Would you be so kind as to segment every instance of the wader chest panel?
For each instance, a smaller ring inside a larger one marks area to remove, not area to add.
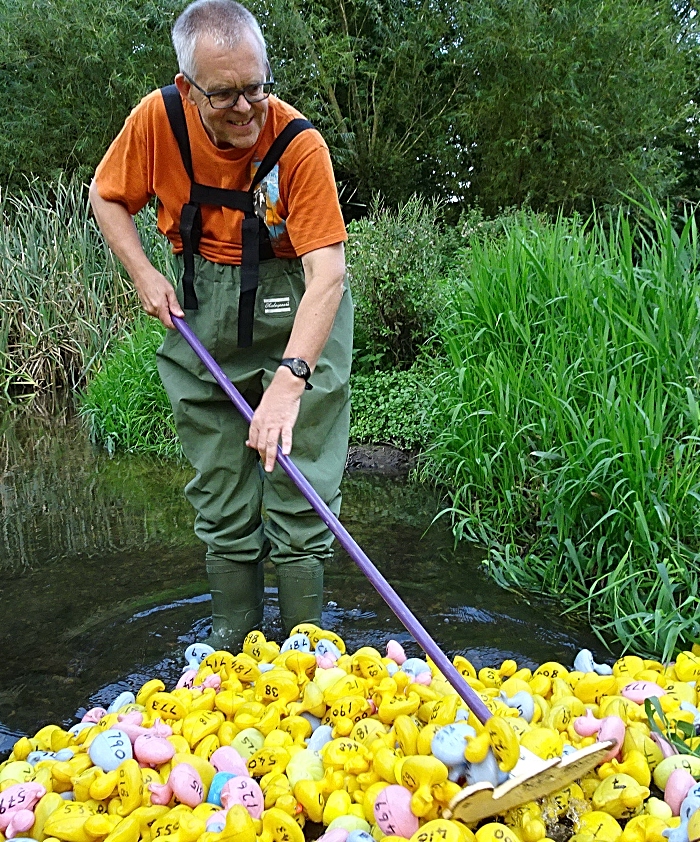
[[[262,219],[256,215],[254,207],[254,192],[256,187],[274,167],[293,138],[302,131],[313,127],[309,121],[297,118],[289,122],[273,142],[256,171],[250,188],[246,191],[224,189],[195,182],[189,138],[181,95],[174,84],[161,89],[168,119],[179,148],[184,167],[190,179],[190,200],[181,209],[179,231],[182,240],[184,267],[183,279],[184,309],[198,309],[198,304],[194,286],[194,255],[199,253],[199,244],[202,230],[201,205],[218,206],[240,211],[245,215],[242,224],[242,248],[237,347],[248,347],[252,345],[255,300],[259,277],[259,261],[275,258],[268,230]]]

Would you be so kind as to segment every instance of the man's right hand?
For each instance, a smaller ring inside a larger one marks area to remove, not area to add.
[[[150,315],[157,318],[169,329],[175,329],[170,314],[181,317],[185,317],[171,283],[149,261],[144,251],[132,216],[124,206],[117,202],[104,200],[100,195],[94,179],[89,190],[90,201],[97,222],[109,246],[125,267],[135,286],[145,311]]]
[[[176,316],[184,318],[184,313],[178,301],[172,284],[157,270],[150,263],[134,279],[135,286],[144,309],[149,315],[158,318],[166,328],[175,329],[171,317],[171,313]]]

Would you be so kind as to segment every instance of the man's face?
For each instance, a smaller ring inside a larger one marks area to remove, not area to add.
[[[211,93],[227,90],[241,90],[251,85],[260,83],[266,79],[268,70],[259,44],[252,34],[246,34],[234,49],[219,47],[208,38],[202,38],[197,44],[194,55],[195,69],[194,81],[204,90]],[[205,96],[187,81],[183,75],[179,73],[175,80],[181,92],[198,108],[204,127],[212,141],[217,147],[247,149],[255,145],[266,120],[269,104],[267,100],[251,104],[241,95],[232,107],[224,109],[213,109]]]

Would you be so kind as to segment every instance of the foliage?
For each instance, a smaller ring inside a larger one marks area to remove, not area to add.
[[[458,25],[466,40],[465,49],[474,72],[472,87],[460,103],[464,113],[457,126],[464,143],[472,147],[469,195],[475,195],[489,215],[503,206],[527,204],[537,210],[591,211],[593,205],[619,204],[619,191],[638,195],[636,180],[657,196],[668,196],[676,177],[677,157],[672,140],[685,136],[690,125],[685,119],[698,113],[694,102],[698,21],[669,4],[631,0],[566,0],[555,5],[541,0],[477,0],[454,7]]]
[[[609,635],[640,651],[663,652],[665,657],[700,634],[700,602],[697,595],[700,534],[700,400],[700,243],[694,218],[688,218],[679,234],[673,229],[668,212],[649,199],[646,215],[635,230],[624,213],[584,222],[576,217],[547,224],[525,214],[498,239],[472,239],[453,278],[453,289],[440,330],[447,359],[437,361],[433,383],[436,438],[424,471],[450,487],[455,534],[489,545],[488,569],[506,587],[542,592],[566,605],[586,606],[603,640]]]
[[[543,0],[477,0],[463,5],[445,0],[251,0],[265,32],[279,93],[313,120],[329,142],[348,215],[362,214],[377,191],[394,207],[415,193],[452,199],[458,206],[480,204],[489,216],[506,206],[527,204],[536,210],[581,209],[618,202],[619,192],[635,193],[635,178],[659,197],[674,191],[678,163],[687,164],[686,178],[678,188],[682,196],[694,195],[692,175],[697,167],[697,121],[698,19],[683,5],[639,0],[564,0],[555,6]],[[0,147],[0,183],[24,186],[27,174],[53,180],[60,171],[90,174],[134,105],[148,91],[171,80],[177,67],[168,34],[184,0],[74,0],[70,4],[59,0],[0,0],[0,102],[4,116]]]
[[[26,185],[25,174],[54,180],[60,171],[77,172],[82,179],[91,173],[131,109],[148,90],[171,81],[177,68],[169,38],[170,29],[182,2],[173,0],[36,0],[30,4],[21,0],[0,0],[0,109],[3,114],[3,131],[0,135],[0,184]]]
[[[680,719],[669,720],[663,710],[658,697],[652,696],[644,700],[644,707],[651,732],[659,735],[671,745],[678,754],[688,754],[700,758],[700,748],[692,746],[691,741],[696,739],[695,725],[690,722],[686,722]]]
[[[91,380],[82,398],[79,413],[86,421],[91,440],[106,447],[109,452],[122,451],[154,454],[158,456],[180,458],[182,454],[175,430],[170,404],[157,372],[155,353],[163,338],[164,329],[158,321],[142,316],[135,324],[133,329],[106,358],[101,368]],[[374,377],[354,375],[351,380],[352,396],[351,439],[358,442],[387,443],[406,448],[416,448],[427,440],[428,430],[422,407],[425,403],[416,384],[420,379],[419,369],[404,372],[378,372]]]
[[[356,359],[360,371],[371,372],[376,368],[405,369],[411,366],[435,331],[435,323],[441,304],[440,277],[446,266],[445,247],[448,239],[440,232],[438,213],[439,205],[414,196],[394,211],[374,202],[369,217],[350,223],[347,250],[347,261],[355,304],[355,337]]]
[[[107,249],[88,211],[83,186],[75,179],[69,181],[60,180],[51,188],[35,182],[25,191],[0,198],[0,272],[3,282],[0,298],[0,387],[6,400],[17,401],[41,394],[52,396],[81,385],[101,353],[117,338],[137,308],[137,303],[122,269]]]
[[[418,364],[406,371],[378,371],[373,374],[354,374],[351,379],[352,394],[350,438],[353,442],[378,444],[385,443],[411,450],[424,447],[431,437],[430,419],[426,411],[427,402],[424,393],[424,376]]]
[[[619,201],[619,191],[634,193],[636,179],[658,196],[667,196],[677,175],[678,149],[692,159],[695,106],[698,45],[696,17],[675,4],[633,0],[564,0],[554,6],[543,0],[477,0],[463,4],[418,0],[277,0],[269,4],[253,3],[263,22],[281,91],[319,126],[329,143],[341,182],[365,205],[376,190],[395,205],[417,190],[428,196],[453,196],[463,204],[479,203],[490,215],[511,204],[556,212],[560,208],[585,210]]]
[[[160,456],[180,458],[182,454],[180,443],[176,433],[170,404],[157,370],[155,354],[164,337],[165,329],[159,321],[144,315],[139,318],[130,334],[123,339],[113,354],[107,357],[101,369],[91,381],[81,402],[80,415],[86,420],[91,440],[104,445],[110,453],[118,449],[127,452],[151,453]]]

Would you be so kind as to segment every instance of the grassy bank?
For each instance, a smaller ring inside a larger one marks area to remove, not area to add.
[[[60,182],[50,187],[36,183],[20,194],[0,196],[0,275],[3,279],[0,300],[0,392],[13,401],[31,398],[39,394],[54,400],[67,391],[82,386],[101,355],[123,332],[124,326],[133,317],[137,303],[123,273],[106,248],[88,212],[83,186],[77,182]]]
[[[439,420],[423,472],[450,489],[456,534],[489,546],[489,571],[503,586],[558,596],[566,606],[586,605],[602,637],[616,637],[634,651],[670,655],[677,643],[693,641],[700,633],[697,580],[700,527],[700,340],[700,256],[697,227],[691,218],[678,234],[662,209],[654,205],[642,215],[640,226],[633,231],[623,213],[585,226],[577,219],[559,219],[554,225],[529,217],[514,218],[500,236],[473,239],[454,272],[440,332],[445,356],[434,365],[433,408]]]

